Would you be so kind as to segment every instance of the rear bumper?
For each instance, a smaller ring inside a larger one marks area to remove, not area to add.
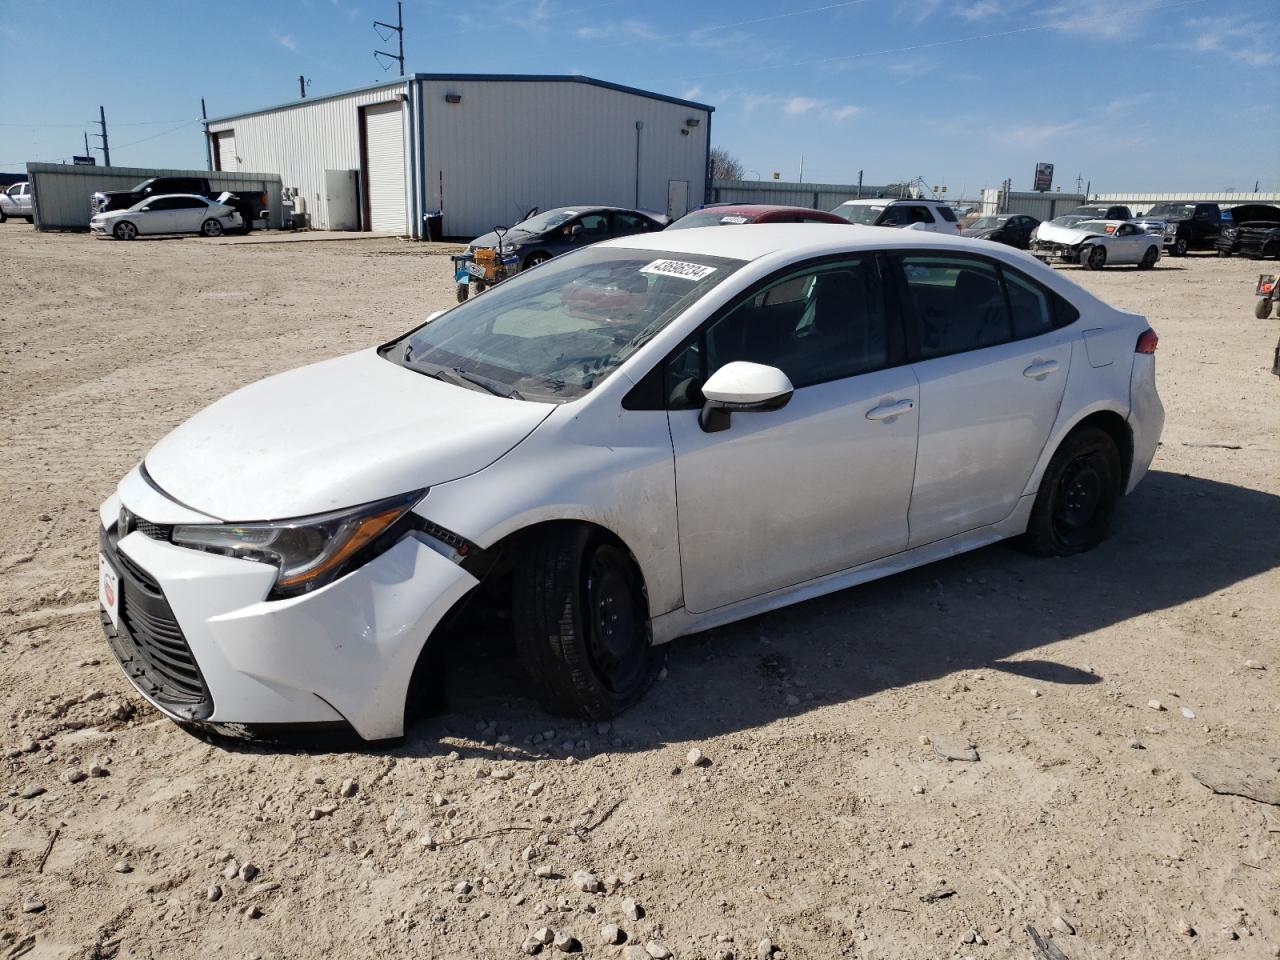
[[[192,550],[133,531],[117,539],[118,493],[101,505],[104,551],[117,568],[133,566],[156,585],[189,652],[206,696],[197,703],[179,702],[139,665],[132,637],[113,636],[106,622],[109,642],[129,680],[152,705],[176,720],[209,724],[232,733],[260,727],[349,724],[362,739],[379,740],[402,736],[406,698],[413,669],[434,627],[477,580],[412,534],[353,573],[310,594],[286,600],[266,600],[277,574],[271,565]],[[136,513],[144,505],[130,503]]]
[[[1133,458],[1125,493],[1130,493],[1145,476],[1149,469],[1159,444],[1165,418],[1165,412],[1156,388],[1154,354],[1135,354],[1131,375],[1130,412],[1128,419],[1133,438]]]

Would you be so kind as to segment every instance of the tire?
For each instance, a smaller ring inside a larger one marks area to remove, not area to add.
[[[535,684],[540,702],[552,713],[601,720],[615,716],[637,701],[654,680],[661,658],[650,643],[646,598],[640,574],[626,551],[586,526],[557,524],[535,534],[518,554],[513,581],[513,615],[518,655]]]
[[[523,263],[522,269],[526,270],[539,265],[551,259],[551,255],[544,251],[536,251],[528,256]]]
[[[1138,269],[1147,270],[1152,269],[1155,265],[1159,257],[1159,250],[1154,246],[1147,249],[1138,265]]]
[[[1255,317],[1262,320],[1268,319],[1272,309],[1272,301],[1268,298],[1259,298],[1255,306]]]
[[[27,216],[23,218],[28,224],[33,225],[34,223],[34,216]]]
[[[1184,237],[1177,237],[1170,249],[1171,256],[1181,257],[1186,255],[1188,251],[1188,240]]]
[[[225,231],[221,222],[214,218],[208,218],[202,223],[200,231],[203,236],[212,238],[222,236]]]
[[[112,231],[115,239],[125,241],[137,239],[138,231],[135,224],[130,221],[125,220],[116,223]]]
[[[7,222],[8,217],[6,213],[4,212],[3,208],[0,208],[0,224]]]
[[[1069,434],[1054,454],[1042,478],[1029,521],[1025,541],[1030,550],[1037,555],[1049,557],[1065,557],[1092,549],[1106,538],[1123,486],[1121,457],[1109,433],[1095,427],[1081,427]]]
[[[1088,248],[1086,253],[1082,256],[1082,266],[1090,270],[1100,270],[1105,267],[1107,257],[1105,248],[1096,245]]]
[[[468,298],[470,284],[457,283],[456,285],[456,298],[458,303],[465,302]]]

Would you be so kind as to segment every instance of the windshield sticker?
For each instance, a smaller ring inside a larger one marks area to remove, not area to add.
[[[729,215],[721,218],[719,223],[726,224],[745,224],[749,222],[749,218],[737,215]]]
[[[716,272],[717,268],[689,262],[670,260],[655,260],[639,270],[640,273],[647,274],[676,277],[696,282],[706,278]]]

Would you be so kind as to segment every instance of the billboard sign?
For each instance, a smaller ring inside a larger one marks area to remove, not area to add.
[[[91,156],[73,156],[73,165],[88,165],[92,166],[96,165],[96,159]]]
[[[1050,163],[1037,163],[1035,170],[1034,183],[1033,190],[1040,192],[1046,192],[1050,190],[1052,186],[1054,164]]]

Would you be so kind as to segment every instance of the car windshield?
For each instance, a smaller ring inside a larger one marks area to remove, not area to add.
[[[1162,203],[1154,206],[1146,212],[1146,216],[1157,218],[1189,218],[1194,214],[1195,205],[1186,203]]]
[[[860,204],[842,205],[830,211],[843,217],[851,223],[873,225],[886,208],[886,205]]]
[[[975,221],[970,225],[969,229],[985,229],[990,230],[995,229],[1007,223],[1010,218],[1007,216],[990,216],[988,217],[983,217]]]
[[[1103,220],[1081,220],[1073,225],[1075,229],[1092,233],[1102,233],[1109,234],[1114,233],[1118,225],[1114,223]]]
[[[129,192],[136,193],[142,192],[147,186],[153,183],[155,178],[150,178],[140,182],[133,187]]]
[[[728,225],[748,223],[754,218],[746,215],[713,208],[690,213],[670,225],[667,229],[674,229],[720,225]]]
[[[1073,227],[1086,220],[1086,217],[1078,214],[1069,214],[1055,218],[1050,221],[1053,225],[1061,227]]]
[[[515,225],[511,229],[529,233],[542,233],[559,226],[578,215],[580,211],[574,209],[562,208],[547,211]]]
[[[1110,208],[1101,206],[1094,207],[1083,206],[1072,209],[1071,214],[1082,217],[1095,218],[1104,217]]]
[[[515,398],[558,403],[580,398],[605,380],[623,362],[681,312],[744,265],[744,261],[708,256],[650,250],[591,247],[554,259],[474,297],[381,349],[387,359],[429,376]]]

